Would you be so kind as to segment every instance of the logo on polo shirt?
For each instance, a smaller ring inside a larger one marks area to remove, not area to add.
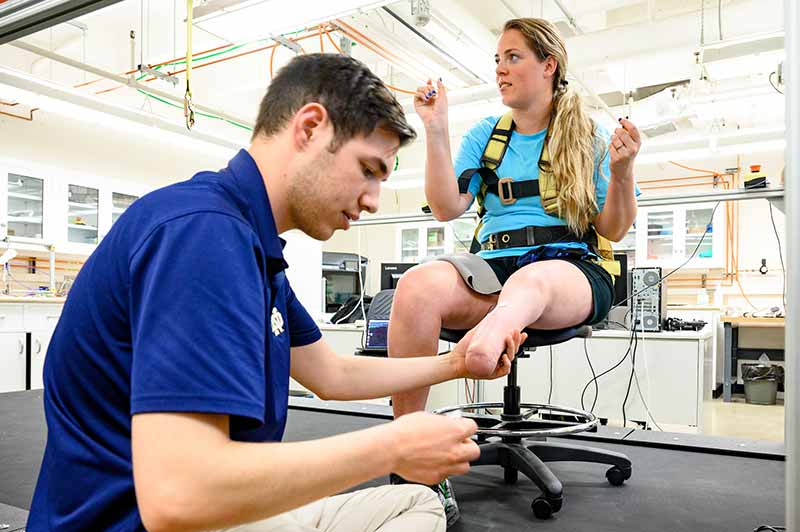
[[[273,334],[277,336],[284,332],[284,320],[281,314],[276,307],[273,307],[271,318],[271,326]]]

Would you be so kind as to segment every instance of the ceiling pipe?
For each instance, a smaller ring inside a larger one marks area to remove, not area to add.
[[[554,2],[565,16],[569,24],[575,31],[578,35],[582,35],[585,33],[579,26],[575,18],[567,9],[560,0],[553,0]]]
[[[116,82],[134,88],[138,89],[183,106],[183,98],[142,84],[134,80],[92,66],[49,51],[45,49],[17,40],[10,45],[72,67]],[[246,120],[200,104],[193,103],[194,109],[246,126],[252,129],[254,124]]]

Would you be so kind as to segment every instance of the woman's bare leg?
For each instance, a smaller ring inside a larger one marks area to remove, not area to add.
[[[390,357],[432,356],[437,354],[440,331],[442,327],[457,329],[470,329],[482,319],[496,301],[498,295],[484,295],[476,293],[467,286],[454,266],[444,261],[432,261],[412,268],[401,277],[393,300],[388,336],[388,349]],[[428,388],[391,396],[395,417],[424,409],[427,400]]]
[[[576,325],[585,321],[592,313],[593,299],[590,284],[581,270],[567,261],[549,260],[527,265],[513,274],[504,285],[497,304],[479,324],[466,353],[467,370],[476,375],[489,375],[493,372],[504,349],[504,338],[513,331],[529,327],[544,329],[557,329]]]

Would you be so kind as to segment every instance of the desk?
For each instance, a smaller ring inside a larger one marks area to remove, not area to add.
[[[639,333],[638,352],[636,363],[639,386],[658,424],[681,426],[697,432],[702,430],[703,400],[710,398],[714,380],[712,340],[713,332],[709,325],[700,331],[653,332]],[[529,359],[522,360],[518,377],[523,401],[556,404],[581,409],[581,391],[592,378],[582,339],[574,339],[553,347],[553,392],[549,402],[550,378],[550,350],[542,347]],[[594,413],[605,419],[622,419],[622,403],[628,387],[631,366],[629,357],[624,363],[598,381],[599,397]],[[614,366],[624,355],[630,343],[631,331],[596,330],[586,344],[597,375]],[[430,387],[427,409],[431,410],[472,401],[468,399],[463,380],[453,380]],[[322,326],[323,336],[339,354],[351,354],[360,346],[362,326]],[[479,382],[477,392],[480,401],[502,401],[506,379]],[[647,423],[649,418],[634,382],[628,399],[626,414],[630,420]],[[584,396],[590,405],[593,401],[595,390],[593,386]],[[447,342],[440,342],[439,352],[449,350]],[[371,401],[388,405],[388,397]]]
[[[702,432],[704,400],[710,398],[713,378],[711,367],[713,355],[711,327],[707,326],[700,331],[652,332],[638,333],[636,361],[636,382],[631,382],[631,356],[597,381],[598,399],[593,411],[599,418],[622,421],[622,404],[630,383],[626,411],[628,421],[634,420],[642,424],[653,425],[645,407],[645,400],[656,423],[667,430]],[[631,339],[631,332],[623,330],[597,330],[588,340],[574,339],[552,347],[552,360],[549,348],[538,348],[529,359],[519,361],[518,381],[523,402],[548,403],[581,409],[581,398],[585,385],[594,379],[587,359],[587,352],[597,376],[615,366],[624,358]],[[492,381],[482,381],[482,401],[502,401],[505,378]],[[595,386],[589,386],[584,395],[584,409],[589,410],[595,398]]]
[[[768,356],[783,359],[783,349],[745,349],[739,347],[739,330],[745,328],[753,328],[784,329],[784,318],[733,317],[722,317],[724,329],[723,402],[730,402],[732,397],[732,388],[736,378],[734,371],[739,359],[757,360],[760,353],[765,352]]]

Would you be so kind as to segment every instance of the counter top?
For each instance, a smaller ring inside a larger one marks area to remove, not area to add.
[[[31,296],[0,296],[0,303],[39,303],[62,304],[66,301],[66,297],[53,297]]]
[[[680,340],[695,340],[708,338],[712,336],[712,330],[708,325],[699,331],[684,331],[644,332],[638,331],[636,335],[640,338],[651,339]],[[628,338],[631,334],[630,330],[605,329],[603,330],[593,330],[592,334],[592,338]],[[321,331],[356,331],[360,332],[364,330],[363,325],[349,324],[318,324]]]

